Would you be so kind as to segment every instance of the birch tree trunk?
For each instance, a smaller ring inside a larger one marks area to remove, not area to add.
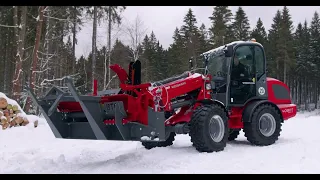
[[[109,12],[108,16],[109,14],[108,21],[109,21],[108,24],[108,67],[110,67],[111,63],[111,34],[112,18],[112,8],[113,7],[109,6],[109,9],[108,14]],[[105,69],[106,67],[105,71],[107,71],[108,70],[108,82],[112,81],[111,80],[111,73],[110,69],[109,69],[106,66]],[[106,84],[105,87],[106,89]]]
[[[98,7],[94,6],[93,15],[94,16],[93,19],[93,26],[92,43],[92,83],[91,81],[92,85],[92,89],[93,91],[94,81],[96,78],[95,79],[95,74],[96,58],[96,42],[97,26],[97,8]]]
[[[75,53],[76,37],[76,32],[77,22],[77,18],[76,11],[77,13],[77,8],[78,7],[74,6],[73,11],[73,24],[72,29],[73,37],[72,44],[73,42],[72,47],[72,55],[73,57],[71,58],[75,58]],[[75,59],[72,59],[72,73],[70,74],[75,74]]]

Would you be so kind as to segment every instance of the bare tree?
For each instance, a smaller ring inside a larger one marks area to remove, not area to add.
[[[129,41],[129,46],[131,49],[131,50],[132,59],[135,61],[139,59],[139,54],[140,54],[139,50],[139,46],[140,46],[143,39],[147,31],[147,28],[144,27],[144,24],[142,20],[137,16],[134,21],[133,23],[129,23],[124,29],[125,34],[126,34]]]
[[[94,6],[93,13],[93,26],[92,43],[92,90],[93,88],[95,76],[96,57],[96,46],[97,30],[97,6]]]
[[[40,6],[39,9],[39,14],[37,18],[37,24],[36,33],[35,44],[33,54],[32,67],[30,79],[29,85],[30,89],[32,89],[33,91],[35,84],[36,76],[35,72],[37,68],[38,58],[38,52],[40,44],[41,34],[42,27],[43,21],[43,17],[44,13],[43,11],[45,7],[46,6]],[[26,111],[29,111],[30,107],[30,103],[29,97],[27,101]]]
[[[24,54],[25,37],[26,33],[26,26],[27,10],[27,6],[22,6],[21,9],[21,21],[19,27],[18,24],[18,6],[15,6],[14,9],[14,21],[16,37],[17,41],[17,45],[16,64],[13,82],[13,93],[12,93],[15,100],[18,100],[19,98],[18,92],[22,91],[21,90],[21,74],[23,71],[22,66]]]
[[[116,23],[119,25],[121,22],[121,18],[120,13],[126,9],[126,7],[124,6],[118,7],[120,6],[109,6],[108,9],[108,66],[112,65],[111,64],[111,39],[112,23]],[[104,70],[105,74],[104,75],[104,89],[108,88],[107,87],[107,83],[106,79],[107,75],[107,64],[106,59],[105,57],[104,67],[105,65]],[[108,80],[109,84],[111,80],[111,72],[112,71],[108,70]],[[119,8],[119,12],[118,10]]]
[[[76,40],[76,36],[77,20],[77,7],[75,6],[73,6],[73,10],[72,14],[74,19],[73,18],[72,29],[73,38],[72,43],[72,49],[73,57],[75,57],[75,50]],[[72,73],[75,73],[75,62],[77,61],[73,60],[72,63]]]

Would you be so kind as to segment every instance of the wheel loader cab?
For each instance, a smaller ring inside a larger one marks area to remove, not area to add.
[[[242,42],[234,45],[232,58],[230,66],[230,72],[229,95],[229,106],[242,106],[248,102],[255,99],[267,99],[268,95],[266,89],[267,89],[266,78],[266,65],[264,49],[259,43],[251,42]]]
[[[266,89],[267,89],[266,80],[266,65],[264,49],[261,44],[253,42],[247,42],[241,41],[239,42],[234,42],[229,44],[224,47],[217,48],[206,53],[204,53],[206,68],[206,73],[212,76],[211,86],[212,88],[212,98],[220,101],[228,107],[237,106],[243,106],[248,102],[255,99],[267,99],[268,95]]]

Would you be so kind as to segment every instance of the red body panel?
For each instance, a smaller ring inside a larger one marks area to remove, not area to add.
[[[267,86],[268,96],[268,100],[276,104],[291,104],[291,99],[277,99],[275,96],[275,92],[273,90],[272,85],[276,84],[282,86],[290,93],[290,91],[287,85],[280,81],[276,79],[272,78],[269,78],[268,76],[267,81]]]
[[[234,129],[239,129],[243,128],[242,115],[244,108],[245,107],[233,107],[229,113],[229,128]]]
[[[177,97],[188,93],[198,89],[204,86],[204,82],[203,77],[199,74],[194,74],[184,79],[179,80],[169,83],[156,87],[151,90],[151,94],[156,97],[156,96],[161,97],[162,102],[164,107],[163,108],[167,111],[171,111],[171,105],[170,100],[171,100]]]
[[[280,99],[276,98],[275,93],[272,87],[272,85],[278,85],[284,87],[287,91],[290,96],[290,90],[288,86],[284,83],[276,79],[272,78],[267,78],[268,99],[271,103],[272,102],[277,105],[280,109],[284,120],[287,120],[295,116],[297,112],[297,108],[295,104],[292,104],[291,99],[292,98],[286,99]]]
[[[284,120],[288,120],[290,118],[295,117],[295,116],[297,112],[297,108],[295,104],[279,104],[277,105],[280,109]]]

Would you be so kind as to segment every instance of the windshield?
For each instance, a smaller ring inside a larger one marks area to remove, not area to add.
[[[217,53],[211,53],[207,55],[206,54],[207,66],[207,70],[208,74],[209,74],[213,77],[222,77],[226,78],[227,77],[228,67],[227,59],[224,54],[224,53],[215,54]]]

